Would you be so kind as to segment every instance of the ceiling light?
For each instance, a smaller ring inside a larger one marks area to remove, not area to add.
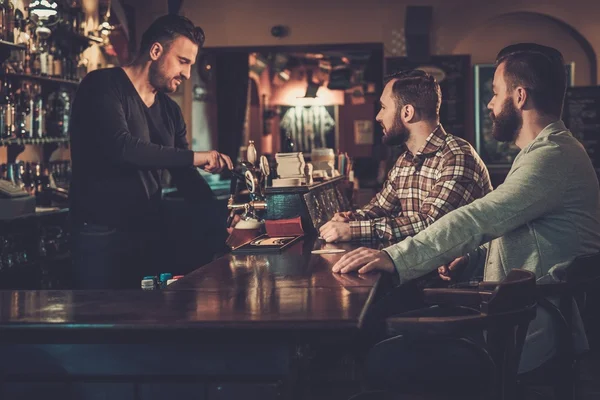
[[[34,0],[29,6],[29,13],[34,16],[40,19],[41,21],[49,19],[49,18],[57,15],[58,11],[57,9],[58,5],[55,1],[41,0]]]

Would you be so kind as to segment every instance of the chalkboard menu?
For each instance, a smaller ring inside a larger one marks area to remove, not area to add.
[[[395,57],[386,59],[386,74],[390,74],[401,70],[420,69],[432,74],[437,80],[440,85],[442,93],[442,102],[440,112],[440,119],[442,124],[447,132],[460,137],[465,137],[465,129],[467,118],[467,97],[470,72],[470,55],[437,55],[431,57],[430,61],[426,64],[422,64],[411,62],[407,57]]]
[[[571,87],[567,89],[564,106],[563,120],[575,137],[580,140],[586,149],[590,157],[598,175],[600,175],[600,86],[592,86],[588,87]]]

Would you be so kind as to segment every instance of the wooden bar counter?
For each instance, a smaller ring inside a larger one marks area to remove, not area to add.
[[[278,254],[227,255],[190,273],[164,290],[140,291],[0,291],[0,368],[4,398],[10,398],[15,382],[50,382],[59,385],[59,395],[73,396],[73,390],[78,390],[76,397],[85,399],[85,390],[115,390],[116,384],[126,392],[114,398],[154,399],[160,391],[186,384],[193,387],[189,392],[179,393],[178,398],[306,398],[308,369],[315,348],[349,350],[356,341],[369,306],[374,301],[382,277],[376,273],[363,276],[333,274],[330,269],[342,254],[311,254],[311,250],[327,247],[357,248],[357,244],[326,244],[316,239],[306,238]],[[149,381],[158,386],[148,390]],[[39,358],[47,360],[40,365]]]

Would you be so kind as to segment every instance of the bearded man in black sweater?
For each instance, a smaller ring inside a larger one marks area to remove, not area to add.
[[[213,198],[213,192],[195,167],[199,167],[211,173],[217,173],[226,168],[233,169],[230,157],[215,151],[197,152],[190,150],[186,137],[186,127],[180,107],[166,94],[174,92],[183,81],[189,79],[199,49],[204,43],[204,32],[184,16],[168,15],[157,19],[142,36],[139,55],[131,65],[93,71],[84,78],[76,94],[71,115],[71,139],[72,177],[70,189],[70,205],[75,285],[76,289],[111,289],[140,287],[142,275],[159,272],[157,262],[166,260],[161,253],[161,201],[162,197],[161,176],[163,170],[168,170],[178,189],[188,201],[204,201]]]

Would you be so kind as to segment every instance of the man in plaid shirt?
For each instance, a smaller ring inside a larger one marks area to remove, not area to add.
[[[354,212],[337,213],[331,220],[320,228],[320,235],[326,242],[379,239],[397,242],[409,236],[413,236],[444,215],[489,193],[492,189],[487,168],[470,144],[466,141],[446,133],[439,122],[439,110],[441,102],[441,91],[439,85],[431,75],[419,70],[395,73],[390,76],[380,99],[381,109],[376,118],[384,130],[383,142],[388,145],[404,145],[404,150],[389,173],[383,188],[367,206]]]

